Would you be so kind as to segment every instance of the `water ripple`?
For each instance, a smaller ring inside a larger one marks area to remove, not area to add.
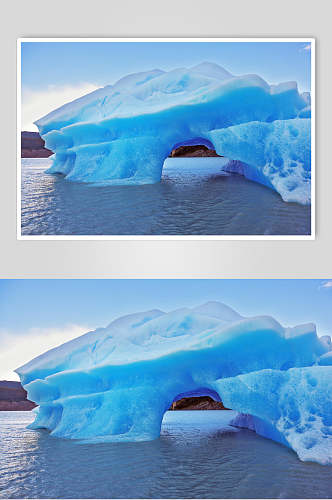
[[[285,203],[277,193],[268,188],[237,175],[227,175],[216,168],[183,169],[170,166],[164,169],[163,179],[159,184],[138,186],[95,186],[67,181],[61,176],[48,175],[43,172],[49,163],[48,159],[22,160],[22,234],[27,235],[273,235],[310,234],[310,207],[291,203]]]
[[[164,419],[160,439],[150,442],[122,443],[80,444],[74,441],[52,438],[47,431],[32,431],[25,428],[33,419],[32,412],[0,412],[0,498],[206,498],[332,498],[332,466],[323,466],[315,463],[301,462],[293,451],[283,446],[258,436],[252,431],[231,429],[228,425],[233,412],[215,411],[177,412],[167,412]]]

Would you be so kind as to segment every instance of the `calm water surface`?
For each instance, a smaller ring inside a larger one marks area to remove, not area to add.
[[[237,175],[223,173],[217,163],[208,161],[204,167],[204,159],[193,158],[183,162],[168,160],[163,170],[162,182],[153,185],[135,186],[95,186],[67,181],[61,176],[47,175],[43,172],[52,162],[48,159],[22,159],[22,235],[28,235],[261,235],[273,235],[310,234],[310,207],[292,203],[285,203],[277,193],[270,189]]]
[[[235,412],[219,411],[179,411],[165,413],[160,439],[151,442],[131,443],[80,444],[74,441],[53,438],[45,431],[30,431],[25,428],[33,419],[32,412],[0,412],[0,498],[255,498],[332,498],[332,466],[322,466],[318,464],[301,462],[294,452],[283,446],[260,437],[251,431],[230,429],[228,422]]]

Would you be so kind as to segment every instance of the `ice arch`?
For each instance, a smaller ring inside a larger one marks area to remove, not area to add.
[[[55,154],[49,173],[60,173],[74,181],[110,184],[146,184],[160,181],[164,161],[173,145],[199,137],[211,143],[218,154],[240,161],[246,165],[236,166],[237,171],[278,191],[286,201],[310,203],[310,107],[307,96],[299,95],[295,81],[271,87],[258,75],[234,76],[219,66],[211,63],[203,63],[190,69],[182,68],[167,72],[156,70],[127,76],[116,83],[105,87],[63,106],[38,120],[36,124],[46,144]],[[231,132],[224,135],[230,126]]]
[[[261,435],[273,439],[293,448],[301,459],[332,464],[332,371],[330,338],[318,338],[313,323],[292,328],[284,328],[271,317],[244,318],[224,304],[211,302],[192,309],[181,309],[168,313],[156,310],[129,315],[114,321],[108,327],[91,332],[47,352],[31,361],[17,370],[29,399],[40,405],[32,429],[47,428],[53,436],[92,441],[130,441],[151,440],[158,437],[164,413],[175,399],[185,394],[202,395],[210,391],[218,394],[226,407],[239,411],[240,415],[233,424],[251,428]]]

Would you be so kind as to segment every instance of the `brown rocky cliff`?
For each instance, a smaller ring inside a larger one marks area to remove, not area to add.
[[[52,155],[54,153],[45,147],[45,142],[40,136],[38,132],[21,131],[21,158],[46,158]]]
[[[199,397],[193,397],[183,398],[173,403],[169,410],[228,410],[228,408],[224,407],[223,403],[215,401],[209,396],[201,396]]]
[[[0,381],[0,411],[28,411],[36,407],[35,403],[27,399],[27,392],[23,388],[19,382],[11,381]]]
[[[183,145],[171,151],[170,157],[219,157],[219,156],[214,149],[210,149],[204,145]]]

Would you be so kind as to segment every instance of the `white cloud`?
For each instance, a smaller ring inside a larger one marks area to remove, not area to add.
[[[332,287],[332,280],[328,280],[330,281],[324,281],[320,284],[319,288],[322,289],[322,288],[325,289],[331,289]]]
[[[310,51],[311,49],[311,43],[308,44],[299,49],[301,51]]]
[[[96,84],[90,83],[83,83],[77,86],[72,86],[68,85],[64,86],[59,86],[51,85],[46,89],[42,91],[35,91],[28,88],[22,89],[22,101],[21,112],[22,118],[21,129],[29,131],[37,131],[37,127],[32,123],[35,121],[50,112],[66,103],[82,96],[99,88]]]
[[[19,380],[19,378],[13,370],[26,363],[35,357],[50,349],[79,336],[89,331],[89,327],[78,325],[68,325],[62,328],[33,328],[28,330],[24,335],[16,334],[4,331],[1,332],[0,369],[0,380]]]

